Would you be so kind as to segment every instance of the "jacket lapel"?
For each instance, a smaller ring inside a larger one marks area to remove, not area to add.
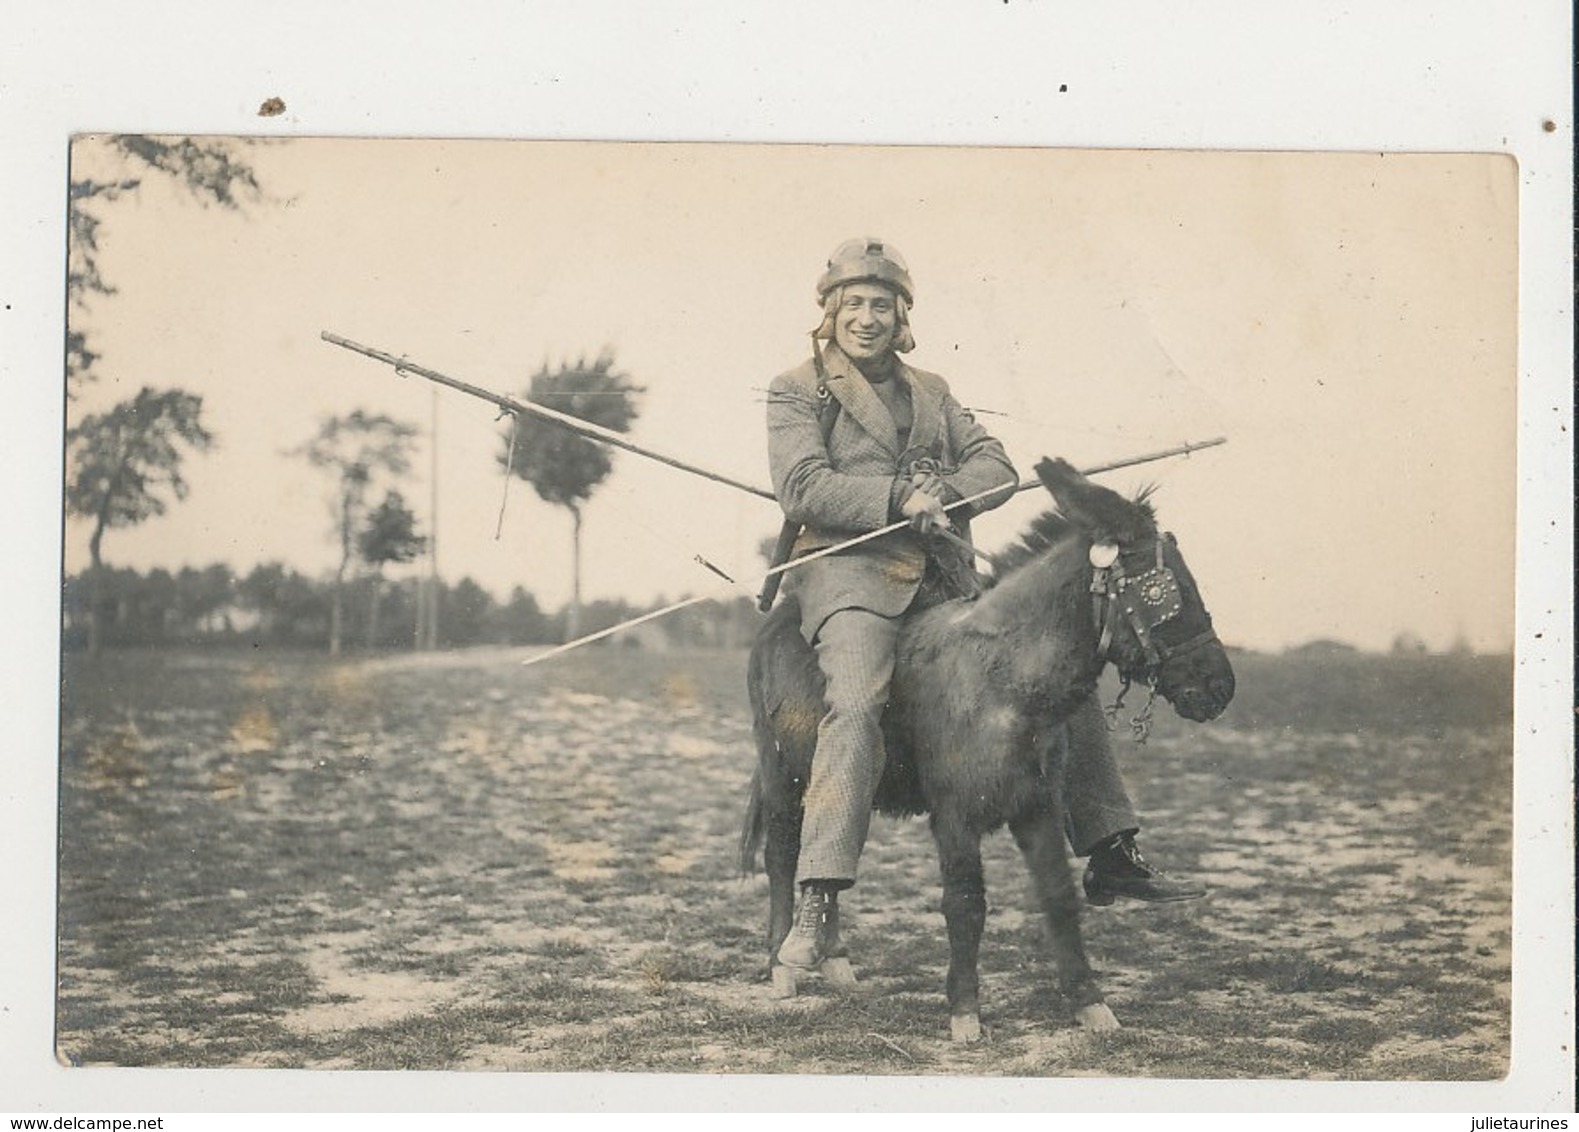
[[[892,416],[854,364],[836,345],[829,343],[824,350],[824,361],[829,391],[839,402],[843,410],[886,450],[895,456],[899,455],[897,433]]]
[[[912,422],[908,448],[921,450],[930,454],[940,451],[937,443],[943,424],[941,403],[933,390],[916,378],[915,372],[901,363],[897,376],[906,382],[910,392]]]

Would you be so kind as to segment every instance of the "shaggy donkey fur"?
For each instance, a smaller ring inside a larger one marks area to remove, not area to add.
[[[1082,1023],[1095,1029],[1115,1026],[1085,958],[1079,925],[1080,899],[1065,853],[1061,773],[1066,744],[1063,720],[1094,691],[1104,666],[1092,607],[1090,549],[1093,543],[1116,543],[1128,571],[1153,567],[1159,548],[1181,591],[1183,610],[1152,633],[1165,647],[1193,640],[1191,647],[1151,670],[1138,637],[1121,621],[1108,656],[1123,675],[1143,682],[1154,675],[1158,691],[1189,719],[1212,719],[1226,707],[1233,693],[1232,668],[1215,637],[1195,583],[1170,536],[1159,535],[1150,505],[1090,483],[1064,461],[1043,460],[1036,469],[1063,514],[1045,514],[1001,560],[997,581],[976,600],[948,602],[912,615],[900,637],[896,669],[884,725],[887,760],[874,807],[896,816],[929,813],[943,877],[943,909],[951,945],[947,989],[955,1039],[974,1040],[980,1036],[977,957],[987,911],[979,841],[1006,823],[1027,861],[1047,921],[1060,989]],[[774,957],[790,926],[804,792],[822,710],[822,684],[814,653],[801,636],[796,604],[787,598],[768,616],[753,649],[748,676],[759,759],[741,837],[741,867],[749,872],[763,842],[770,885],[769,950],[777,987],[793,994],[793,981]],[[831,955],[839,958],[840,981],[850,981],[834,923]]]

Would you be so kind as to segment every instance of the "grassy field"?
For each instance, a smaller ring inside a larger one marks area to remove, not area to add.
[[[66,657],[61,793],[58,1054],[75,1065],[1239,1078],[1477,1080],[1503,1076],[1509,1053],[1511,732],[1508,663],[1464,658],[1237,658],[1242,694],[1223,721],[1202,727],[1163,717],[1146,747],[1118,741],[1152,858],[1211,883],[1210,899],[1170,909],[1121,904],[1085,913],[1088,949],[1124,1029],[1106,1036],[1081,1033],[1054,992],[1019,858],[1003,833],[986,846],[991,909],[982,952],[984,1043],[951,1045],[942,988],[946,953],[934,859],[924,823],[879,820],[846,916],[865,995],[839,999],[815,982],[797,1001],[773,1002],[764,977],[765,880],[738,877],[734,848],[753,756],[740,655],[607,648],[525,670],[505,651],[350,659],[191,651]]]

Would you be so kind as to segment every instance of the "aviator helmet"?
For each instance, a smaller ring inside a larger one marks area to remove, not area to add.
[[[877,238],[865,237],[848,240],[840,244],[828,259],[827,268],[817,282],[817,296],[820,304],[834,288],[847,284],[867,281],[880,283],[896,291],[908,305],[913,305],[913,288],[907,265],[903,257],[896,249]]]

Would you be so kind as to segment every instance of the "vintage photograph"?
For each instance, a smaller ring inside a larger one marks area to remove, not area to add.
[[[1507,1075],[1511,1059],[1519,166],[1506,155],[83,134],[70,152],[55,1053],[69,1067],[1484,1083]]]

